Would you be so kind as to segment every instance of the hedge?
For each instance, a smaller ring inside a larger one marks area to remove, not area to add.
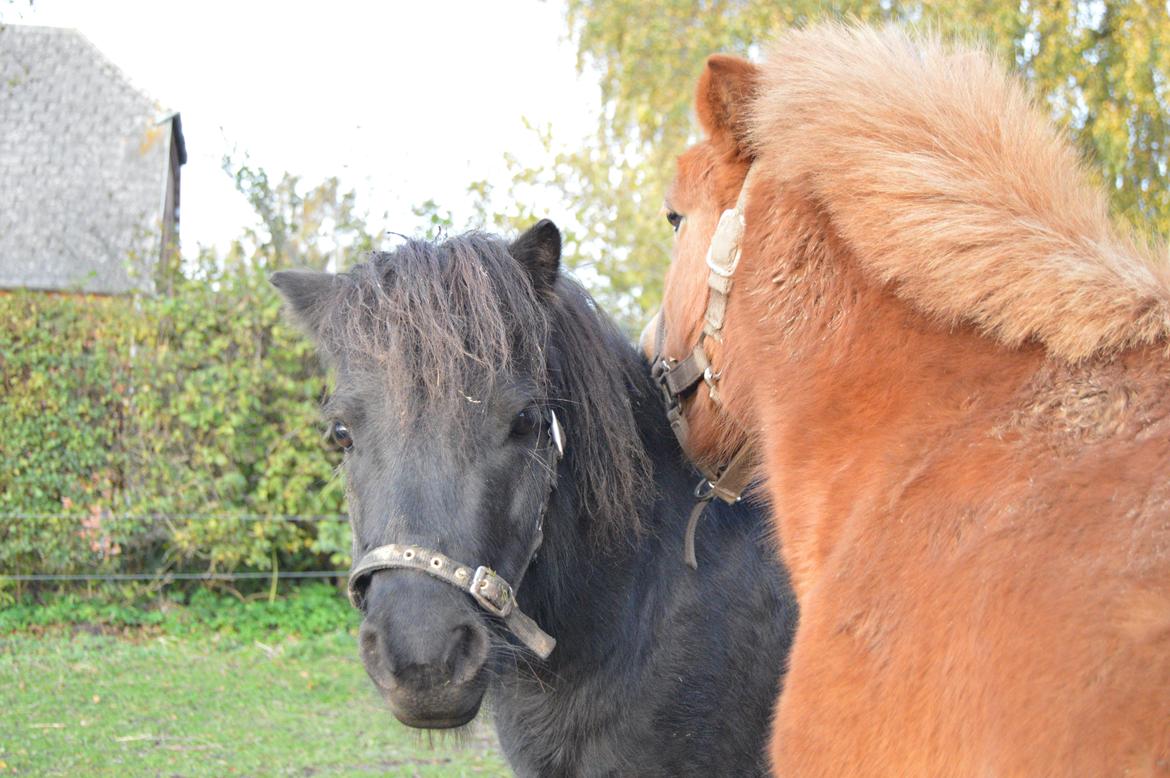
[[[179,279],[171,295],[155,297],[104,297],[19,291],[0,296],[0,567],[3,573],[147,572],[170,569],[205,571],[321,569],[349,564],[348,526],[339,522],[237,521],[242,515],[332,515],[341,512],[343,488],[336,474],[338,457],[325,442],[317,408],[327,385],[308,341],[282,320],[280,302],[262,269],[237,258],[222,264],[208,262],[190,279]]]

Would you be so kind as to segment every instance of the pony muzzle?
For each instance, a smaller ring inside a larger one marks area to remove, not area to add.
[[[366,671],[397,720],[417,728],[443,729],[461,726],[476,716],[487,687],[486,664],[490,653],[491,633],[469,604],[454,602],[440,584],[422,576],[372,573],[369,577],[366,613],[359,632],[359,653]]]

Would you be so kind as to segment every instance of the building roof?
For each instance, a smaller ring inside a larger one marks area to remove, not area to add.
[[[153,286],[152,269],[159,256],[172,152],[183,163],[187,157],[178,114],[167,110],[131,84],[128,78],[79,32],[70,29],[9,25],[0,28],[0,288],[18,287],[115,293]]]

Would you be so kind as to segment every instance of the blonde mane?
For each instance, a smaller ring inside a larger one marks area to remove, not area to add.
[[[828,214],[832,227],[851,249],[865,273],[919,310],[949,325],[967,322],[1010,347],[1036,340],[1058,357],[1073,361],[1134,346],[1164,342],[1170,332],[1170,277],[1163,248],[1145,247],[1111,222],[1106,195],[1092,184],[1076,152],[1030,99],[1023,86],[982,49],[949,45],[934,37],[912,38],[900,30],[830,25],[786,33],[774,44],[763,68],[748,132],[765,180],[803,191]]]

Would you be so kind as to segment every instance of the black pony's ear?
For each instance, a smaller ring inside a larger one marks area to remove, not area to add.
[[[326,302],[333,287],[336,276],[332,273],[304,270],[286,270],[273,273],[268,280],[280,291],[296,321],[313,337],[317,337],[327,308]]]
[[[559,271],[562,245],[560,231],[551,220],[542,219],[513,242],[509,248],[509,253],[528,271],[535,291],[541,295],[551,294]]]

